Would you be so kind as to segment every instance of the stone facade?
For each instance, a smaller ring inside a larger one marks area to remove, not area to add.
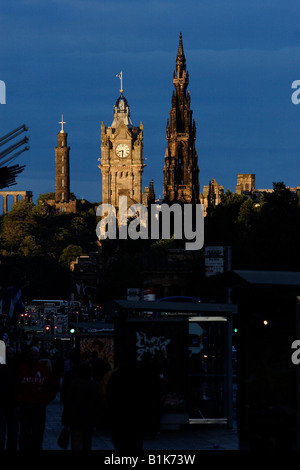
[[[142,203],[146,206],[148,206],[155,203],[155,197],[154,184],[153,180],[151,180],[149,186],[150,187],[145,187],[144,190]]]
[[[195,121],[192,117],[192,111],[190,108],[190,96],[187,90],[189,79],[189,75],[186,69],[186,61],[183,49],[182,36],[180,33],[179,47],[176,62],[176,71],[174,71],[173,82],[175,88],[172,98],[172,108],[170,112],[170,118],[167,122],[166,139],[167,137],[167,147],[165,155],[164,173],[163,196],[164,202],[169,203],[177,202],[184,203],[199,203],[199,177],[198,158],[195,146],[196,134],[196,128]]]
[[[236,193],[239,194],[246,193],[250,193],[254,191],[255,187],[255,174],[238,174],[237,177]]]
[[[23,190],[15,191],[7,191],[3,190],[5,191],[0,191],[0,196],[4,197],[3,198],[3,214],[7,213],[8,211],[8,205],[7,200],[8,196],[13,196],[13,200],[15,204],[18,200],[18,196],[22,197],[23,200],[32,202],[32,199],[33,195],[31,191],[21,191]]]
[[[54,200],[46,200],[44,204],[44,213],[47,213],[47,210],[50,214],[51,212],[60,213],[76,213],[77,209],[77,201],[75,200],[71,200],[68,202],[57,202]],[[48,205],[48,210],[47,208]]]
[[[77,200],[70,200],[70,148],[67,144],[67,138],[68,134],[64,131],[63,126],[64,123],[62,118],[61,125],[61,130],[57,135],[58,144],[55,148],[55,200],[48,200],[43,203],[43,209],[45,214],[56,213],[75,213],[77,210]]]
[[[139,127],[134,127],[131,122],[129,105],[121,89],[121,94],[117,100],[114,109],[114,117],[111,127],[106,127],[102,122],[101,129],[101,162],[99,165],[102,175],[102,202],[110,204],[117,208],[119,200],[119,196],[126,195],[130,200],[130,204],[135,203],[142,203],[143,198],[142,191],[142,176],[144,167],[143,158],[143,125],[141,122]]]
[[[70,147],[67,146],[67,134],[62,130],[57,135],[58,140],[58,144],[55,148],[55,203],[68,203],[70,198],[70,170],[69,157]]]
[[[224,193],[224,187],[217,183],[215,179],[212,179],[209,184],[210,185],[204,186],[203,187],[203,192],[200,196],[200,203],[204,205],[204,213],[205,217],[207,215],[207,211],[209,206],[214,206],[218,205],[221,201],[221,198]]]

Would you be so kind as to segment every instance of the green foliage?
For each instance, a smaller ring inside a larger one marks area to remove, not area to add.
[[[6,274],[3,281],[9,283],[13,277],[13,282],[25,276],[30,285],[40,286],[41,290],[47,290],[49,286],[44,283],[49,282],[56,291],[58,287],[57,282],[52,282],[62,276],[64,286],[69,288],[70,262],[82,254],[94,250],[96,241],[96,218],[94,208],[87,204],[81,206],[82,211],[75,214],[44,215],[41,202],[36,205],[31,202],[20,200],[12,206],[11,211],[0,218],[0,252],[2,269],[6,265]],[[52,194],[40,195],[40,202]]]
[[[150,248],[153,255],[161,255],[165,254],[168,249],[170,249],[174,248],[175,242],[174,237],[170,239],[166,239],[158,240],[152,243]]]
[[[240,206],[239,211],[236,222],[241,225],[246,229],[250,229],[256,223],[257,219],[257,210],[254,203],[251,199],[246,199]]]
[[[42,247],[37,241],[34,235],[29,234],[25,236],[20,245],[20,253],[21,253],[25,256],[41,256],[42,254]]]
[[[18,253],[22,244],[26,237],[33,236],[38,223],[39,211],[32,202],[21,200],[12,206],[12,209],[3,218],[1,234],[1,243],[4,249],[11,253]]]
[[[298,196],[285,187],[283,182],[273,183],[273,191],[262,194],[259,201],[255,202],[243,195],[237,195],[227,191],[223,197],[221,203],[211,211],[205,222],[205,244],[232,245],[233,265],[236,269],[265,269],[288,270],[300,270],[300,243],[298,235],[300,228],[300,208]]]
[[[47,200],[54,200],[55,198],[55,192],[51,192],[47,193],[44,193],[40,194],[37,200],[37,204],[40,204]]]
[[[242,204],[247,201],[247,197],[244,195],[235,194],[228,190],[227,190],[221,198],[221,202],[210,210],[205,222],[205,243],[207,246],[207,240],[210,240],[209,244],[224,245],[232,244],[240,235],[240,226],[236,222],[239,216]]]
[[[81,256],[83,252],[81,247],[77,245],[71,244],[64,248],[61,255],[60,254],[59,263],[60,265],[65,268],[69,268],[71,262],[76,260],[77,257]]]
[[[86,202],[80,204],[80,210],[75,214],[61,213],[57,215],[45,215],[42,210],[42,204],[35,205],[27,201],[18,201],[9,212],[0,218],[0,253],[1,257],[0,272],[7,283],[13,279],[26,278],[34,290],[34,297],[48,289],[69,288],[70,263],[81,255],[95,250],[97,240],[95,231],[97,222],[96,205]],[[283,183],[273,183],[273,191],[262,194],[259,200],[252,200],[249,196],[236,194],[227,190],[218,206],[211,207],[205,220],[205,245],[232,245],[233,265],[234,269],[257,269],[300,270],[300,208],[298,196],[291,192]],[[141,287],[144,255],[146,254],[152,261],[165,259],[169,248],[177,248],[179,240],[132,240],[105,241],[106,258],[109,262],[109,268],[101,278],[99,292],[102,299],[107,298],[126,297],[126,287]],[[196,270],[195,281],[198,285],[198,276],[201,269]],[[50,195],[40,195],[40,202]]]

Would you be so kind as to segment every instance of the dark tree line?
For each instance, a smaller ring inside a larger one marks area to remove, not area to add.
[[[238,195],[227,191],[223,197],[221,204],[210,210],[205,226],[205,238],[206,244],[212,244],[231,245],[233,256],[233,268],[241,269],[289,270],[293,271],[300,270],[300,240],[299,236],[300,222],[300,207],[298,195],[287,188],[283,182],[273,183],[273,191],[263,193],[258,200],[254,200],[250,197],[245,195]]]
[[[36,204],[21,200],[13,206],[9,213],[0,218],[0,285],[9,285],[21,279],[29,284],[26,290],[29,296],[50,296],[51,292],[64,297],[69,295],[70,281],[70,262],[75,261],[78,256],[97,250],[96,225],[96,205],[88,203],[82,206],[82,210],[74,214],[45,215],[42,204],[43,194]],[[256,200],[249,196],[236,194],[227,190],[218,206],[210,207],[205,222],[205,245],[228,245],[232,247],[232,265],[234,269],[300,270],[300,207],[298,195],[290,191],[282,182],[274,183],[273,191],[264,193]],[[123,240],[103,244],[104,266],[106,270],[101,279],[101,291],[116,296],[126,296],[126,288],[140,285],[144,257],[162,260],[169,248],[181,247],[180,241]],[[192,269],[194,270],[194,282],[191,288],[193,295],[197,295],[197,289],[204,274],[204,250],[195,253]]]
[[[22,200],[13,205],[10,211],[0,218],[0,284],[5,287],[19,282],[27,284],[26,291],[29,297],[39,295],[53,297],[54,294],[68,297],[70,285],[70,262],[75,260],[79,256],[95,249],[96,237],[95,229],[96,223],[95,207],[91,204],[83,205],[81,211],[74,214],[45,215],[41,198],[36,205],[31,202]]]

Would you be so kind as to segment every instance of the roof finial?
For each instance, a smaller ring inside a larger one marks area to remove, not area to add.
[[[60,133],[64,133],[63,125],[67,122],[64,122],[63,119],[63,114],[62,116],[62,120],[58,123],[61,124],[61,129]]]
[[[180,32],[179,44],[178,49],[178,53],[177,58],[179,58],[179,57],[185,61],[185,57],[184,53],[183,48],[182,33]]]
[[[180,32],[180,41],[182,44],[182,32]]]
[[[120,92],[122,96],[123,90],[123,81],[122,70],[120,73],[115,76],[118,77],[120,80]]]
[[[183,47],[182,34],[180,31],[180,36],[178,50],[176,61],[177,67],[177,73],[178,77],[182,75],[182,71],[185,70],[186,66],[186,61],[184,52]]]

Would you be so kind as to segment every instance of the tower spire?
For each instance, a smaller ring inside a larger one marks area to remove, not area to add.
[[[63,126],[63,125],[67,123],[63,121],[63,116],[62,114],[62,118],[60,122],[58,123],[61,124],[61,129],[60,133],[64,133],[65,132]]]
[[[62,118],[59,124],[61,124],[61,129],[57,136],[58,141],[55,150],[55,199],[56,203],[68,203],[70,198],[70,179],[69,156],[70,148],[67,144],[67,138],[68,134],[64,130],[63,125],[66,123],[63,119],[63,114]]]
[[[182,76],[182,72],[186,70],[186,61],[184,52],[183,47],[182,34],[180,31],[180,34],[178,50],[176,61],[176,66],[177,78],[181,78]]]
[[[186,70],[186,62],[183,49],[182,34],[180,33],[179,45],[176,60],[176,71],[173,76],[174,89],[171,102],[170,118],[167,123],[167,147],[165,156],[164,175],[164,202],[198,203],[199,199],[198,159],[195,146],[196,134],[196,127],[192,115],[193,114],[190,105],[190,96],[187,90],[189,80],[189,76]]]

